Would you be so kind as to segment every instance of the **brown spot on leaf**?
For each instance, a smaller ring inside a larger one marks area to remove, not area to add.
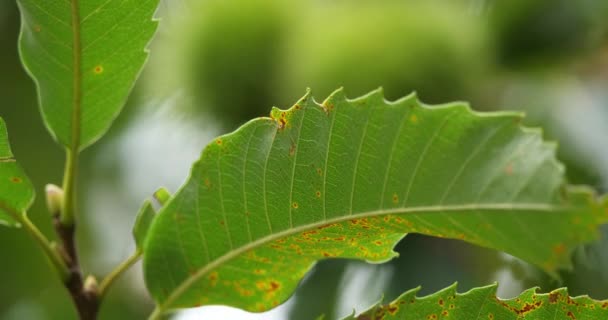
[[[447,317],[449,314],[450,313],[446,310],[444,310],[440,313],[445,317]]]
[[[268,293],[277,291],[280,287],[280,283],[279,283],[275,281],[270,281],[269,286]]]
[[[553,292],[549,294],[548,299],[551,304],[552,304],[556,303],[560,295],[559,292]]]
[[[95,74],[100,74],[104,72],[104,70],[103,66],[99,65],[95,66],[94,70],[93,70]]]
[[[320,191],[316,191],[315,194],[316,197],[319,198],[321,197],[321,192]]]
[[[330,102],[326,102],[322,104],[322,107],[325,112],[325,113],[329,115],[334,108],[334,105]]]
[[[292,206],[294,209],[298,209],[299,206],[297,202],[293,202],[292,205]]]
[[[37,33],[41,32],[41,26],[39,25],[34,25],[33,30]]]
[[[22,181],[22,179],[18,177],[12,177],[10,178],[11,182],[16,183],[21,183]]]
[[[217,145],[222,145],[223,143],[222,139],[221,138],[217,138],[219,139],[215,139],[217,140],[215,141]]]
[[[505,174],[509,175],[509,176],[513,174],[513,168],[512,164],[509,164],[505,167],[504,172],[505,170]]]
[[[412,114],[409,119],[411,123],[415,123],[414,124],[418,122],[418,117],[414,114]]]
[[[394,204],[398,204],[399,200],[399,198],[397,194],[395,192],[392,197],[392,201]]]
[[[293,143],[292,143],[289,150],[289,156],[294,156],[295,154],[296,149],[296,145]]]
[[[439,305],[442,306],[444,305],[444,303],[443,299],[439,299],[438,302]]]
[[[399,308],[397,306],[393,305],[388,305],[387,308],[387,310],[390,314],[395,315]]]
[[[570,311],[568,311],[567,314],[568,317],[574,320],[576,319],[575,315]]]

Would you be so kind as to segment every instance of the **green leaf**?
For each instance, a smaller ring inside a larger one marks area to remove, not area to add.
[[[14,158],[9,143],[7,129],[4,120],[0,117],[0,224],[15,227],[19,226],[17,215],[24,214],[33,201],[35,196],[33,187],[30,181]]]
[[[41,110],[47,127],[59,143],[73,150],[81,150],[95,141],[106,131],[120,111],[148,55],[144,49],[156,30],[157,22],[151,19],[160,0],[84,0],[58,1],[18,0],[22,21],[20,40],[20,53],[25,67],[37,85]]]
[[[151,224],[156,214],[156,213],[150,201],[151,200],[145,200],[137,215],[135,223],[132,232],[138,250],[142,250],[144,246],[144,242],[148,232]]]
[[[136,244],[137,250],[143,250],[143,249],[148,232],[153,221],[156,216],[156,212],[152,205],[152,202],[149,200],[145,200],[136,217],[136,220],[132,232]],[[162,187],[154,192],[153,197],[158,203],[162,208],[171,198],[171,194],[166,188]]]
[[[357,316],[350,316],[343,320],[370,320],[393,319],[405,320],[412,319],[461,319],[465,320],[474,319],[504,320],[517,319],[562,319],[566,320],[579,319],[608,319],[608,300],[602,301],[593,300],[587,296],[569,297],[566,287],[544,294],[538,293],[538,288],[530,288],[517,297],[507,300],[503,300],[496,297],[497,284],[470,290],[462,294],[456,293],[457,285],[455,284],[447,288],[433,294],[423,297],[417,297],[416,295],[420,288],[410,290],[389,304],[385,305],[378,304]]]
[[[169,309],[211,304],[226,304],[252,311],[266,310],[281,303],[292,293],[299,281],[317,260],[333,257],[361,259],[377,263],[387,261],[397,255],[391,249],[408,232],[458,239],[507,252],[537,265],[555,275],[555,269],[570,266],[569,256],[575,245],[597,237],[596,227],[607,215],[590,191],[584,188],[568,188],[564,185],[563,168],[555,158],[555,145],[544,143],[540,131],[521,128],[519,113],[476,113],[463,103],[432,106],[422,105],[413,94],[396,102],[386,102],[380,90],[354,100],[347,100],[341,90],[337,91],[319,106],[308,94],[289,110],[272,109],[271,118],[260,118],[249,122],[233,133],[219,138],[205,148],[199,161],[194,164],[189,179],[155,219],[146,242],[144,264],[146,283],[158,305],[155,316]]]

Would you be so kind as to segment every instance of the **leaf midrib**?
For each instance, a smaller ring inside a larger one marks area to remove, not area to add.
[[[541,211],[552,212],[569,210],[572,206],[566,205],[562,206],[543,203],[485,203],[481,204],[477,203],[471,203],[469,204],[441,205],[429,206],[417,206],[406,208],[402,207],[398,208],[367,211],[349,215],[342,216],[313,223],[299,226],[265,236],[229,252],[222,256],[207,264],[185,280],[169,295],[163,304],[158,305],[150,317],[150,319],[156,319],[178,298],[195,282],[209,272],[219,267],[225,263],[252,249],[256,248],[274,240],[286,237],[314,228],[330,224],[348,221],[353,219],[375,217],[394,214],[420,214],[468,210],[473,211],[483,210],[500,211]]]
[[[72,0],[71,2],[72,42],[73,74],[73,95],[71,121],[71,135],[70,148],[72,151],[72,155],[78,153],[79,149],[81,130],[80,122],[81,118],[82,96],[82,66],[81,62],[82,58],[82,51],[81,36],[80,23],[79,0]]]

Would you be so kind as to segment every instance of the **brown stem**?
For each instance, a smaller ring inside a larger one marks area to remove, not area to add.
[[[69,274],[64,284],[68,290],[81,320],[96,320],[100,303],[98,291],[96,286],[87,286],[84,281],[78,259],[75,242],[75,228],[74,224],[70,225],[66,225],[62,224],[59,215],[54,215],[54,226],[57,233],[61,240],[61,248],[63,257],[68,268]]]

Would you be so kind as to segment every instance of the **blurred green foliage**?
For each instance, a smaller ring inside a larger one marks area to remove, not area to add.
[[[255,116],[267,115],[272,105],[287,106],[302,95],[309,86],[319,99],[341,85],[352,98],[383,85],[388,98],[395,99],[416,90],[423,101],[433,103],[455,100],[470,101],[475,108],[502,108],[527,110],[531,124],[544,126],[549,137],[560,140],[560,157],[566,160],[569,180],[608,191],[608,139],[605,129],[608,115],[608,3],[603,0],[430,0],[314,0],[254,0],[166,0],[158,14],[162,19],[158,36],[151,48],[151,57],[132,101],[104,141],[85,152],[81,199],[87,208],[96,206],[95,185],[86,178],[100,177],[116,186],[121,180],[117,178],[128,169],[119,162],[101,168],[98,159],[113,158],[120,140],[135,122],[138,112],[155,100],[167,101],[173,114],[199,114],[216,119],[226,131]],[[502,283],[513,295],[519,288],[540,285],[544,291],[565,284],[573,295],[589,293],[595,298],[608,298],[608,243],[605,239],[576,253],[574,270],[563,274],[562,284],[517,261],[506,262],[499,254],[457,242],[410,235],[398,247],[402,257],[374,270],[385,274],[387,299],[420,284],[430,292],[460,280],[460,291],[497,280],[500,269],[511,274],[511,283]],[[34,85],[21,68],[16,47],[20,19],[14,1],[0,1],[0,116],[6,120],[15,155],[35,183],[37,194],[42,195],[45,182],[60,182],[64,156],[47,133],[39,116]],[[0,235],[1,270],[0,275],[0,319],[74,319],[75,315],[60,283],[55,279],[32,241],[21,231],[2,229]],[[345,312],[339,302],[345,295],[355,306],[362,295],[374,300],[380,296],[369,283],[358,289],[358,298],[341,292],[352,262],[341,260],[321,263],[296,293],[290,319],[311,319],[322,313],[335,316]],[[101,312],[101,319],[142,319],[151,310],[148,298],[131,282],[123,281],[111,293]],[[84,266],[99,273],[96,255],[89,253],[105,243],[95,231],[97,219],[85,218],[79,232],[80,249],[85,251]],[[52,233],[49,218],[45,216],[44,201],[39,197],[29,214],[47,235]],[[132,224],[135,210],[143,199],[131,199],[128,206],[120,207],[125,217],[116,224]],[[153,191],[158,185],[146,187]]]

